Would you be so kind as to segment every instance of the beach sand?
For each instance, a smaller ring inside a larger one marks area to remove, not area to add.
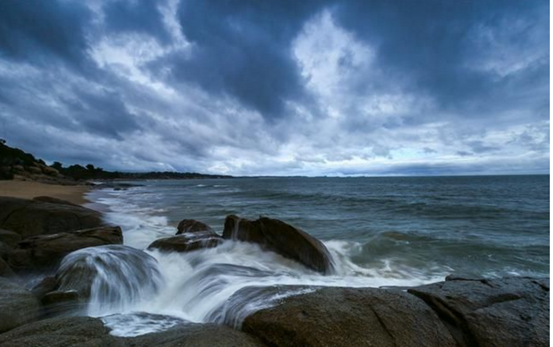
[[[82,205],[89,202],[83,195],[90,190],[90,186],[78,185],[73,185],[69,186],[65,185],[59,185],[47,184],[30,181],[26,181],[0,180],[0,196],[4,196],[29,199],[39,196],[48,196],[68,201],[73,203]]]

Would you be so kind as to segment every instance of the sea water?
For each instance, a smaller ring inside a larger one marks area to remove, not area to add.
[[[156,239],[174,235],[179,221],[189,219],[201,220],[221,234],[225,216],[231,214],[250,219],[266,216],[279,219],[298,227],[324,242],[332,256],[337,271],[329,277],[319,274],[293,261],[249,243],[228,241],[217,247],[185,253],[144,252],[155,276],[145,280],[123,270],[116,273],[126,278],[113,278],[114,283],[129,283],[136,286],[146,286],[148,290],[133,289],[132,293],[144,293],[122,304],[112,297],[94,297],[88,311],[91,316],[100,316],[116,335],[132,336],[163,329],[186,322],[204,322],[227,323],[238,327],[248,314],[277,303],[284,296],[248,298],[231,312],[225,312],[229,298],[242,288],[278,285],[367,287],[418,285],[442,280],[449,274],[466,277],[549,276],[549,176],[484,176],[478,177],[312,178],[252,178],[189,180],[134,181],[138,186],[124,190],[106,189],[92,191],[87,197],[104,208],[106,221],[122,226],[124,233],[124,245],[142,251]],[[299,295],[309,289],[296,289],[284,295]]]

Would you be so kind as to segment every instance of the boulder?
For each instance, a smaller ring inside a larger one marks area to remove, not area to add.
[[[40,304],[35,296],[29,291],[15,283],[5,278],[0,277],[0,333],[7,331],[22,325],[33,321],[37,319],[39,315]]]
[[[448,277],[445,282],[432,284],[409,289],[408,292],[424,300],[444,321],[456,339],[459,346],[514,346],[549,346],[549,279],[523,278],[519,277],[496,279],[482,279],[474,280]]]
[[[228,239],[257,243],[262,247],[288,258],[295,260],[311,269],[324,274],[329,274],[333,272],[333,267],[331,255],[322,242],[303,231],[279,220],[263,217],[252,221],[231,215],[226,218],[224,227],[223,238]]]
[[[217,246],[224,240],[219,235],[212,231],[198,231],[196,232],[189,232],[177,235],[172,237],[159,239],[153,242],[148,248],[149,250],[156,249],[166,252],[187,252],[204,248],[212,248]]]
[[[103,226],[95,228],[47,235],[36,236],[24,239],[18,245],[9,256],[9,264],[14,270],[19,271],[30,270],[38,268],[53,268],[57,266],[63,257],[72,252],[80,249],[95,246],[115,244],[122,244],[123,240],[122,232],[120,227]]]
[[[323,288],[303,294],[288,296],[289,291],[298,292],[298,286],[282,286],[260,289],[263,295],[278,298],[272,307],[262,309],[248,316],[242,324],[242,330],[257,337],[267,345],[283,347],[290,346],[326,346],[330,347],[351,346],[373,346],[377,347],[396,346],[434,346],[439,347],[456,346],[455,341],[446,327],[434,312],[421,300],[414,296],[401,291],[369,288]],[[239,297],[244,289],[234,295]]]
[[[31,200],[5,197],[0,197],[0,228],[9,230],[17,233],[23,238],[39,235],[48,234],[53,234],[91,228],[95,228],[103,225],[99,212],[66,202],[60,203],[58,199],[52,199],[49,201]]]
[[[215,234],[214,230],[210,227],[204,223],[191,219],[186,219],[181,221],[178,225],[177,230],[178,228],[177,235],[185,233],[191,233],[207,231],[212,233]]]

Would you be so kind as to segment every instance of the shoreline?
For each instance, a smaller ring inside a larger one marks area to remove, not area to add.
[[[33,181],[2,180],[0,183],[0,196],[28,199],[32,199],[39,196],[47,196],[63,200],[83,206],[93,202],[86,198],[86,194],[91,190],[91,186],[83,185],[65,185],[49,184]]]

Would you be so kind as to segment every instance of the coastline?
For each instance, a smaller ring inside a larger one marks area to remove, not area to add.
[[[68,201],[69,202],[80,205],[91,203],[84,195],[91,190],[91,186],[81,185],[63,185],[49,184],[32,181],[27,181],[7,180],[5,181],[0,181],[0,196],[28,199],[32,199],[39,196],[47,196]]]

